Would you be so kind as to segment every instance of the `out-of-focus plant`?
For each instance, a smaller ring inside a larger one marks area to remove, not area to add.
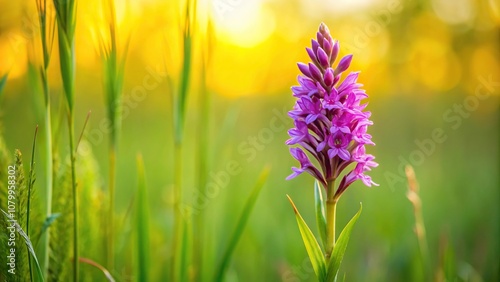
[[[42,85],[44,101],[45,117],[44,126],[45,148],[45,169],[46,203],[47,207],[46,214],[46,218],[51,218],[52,214],[52,201],[54,181],[53,161],[54,163],[52,135],[51,102],[48,75],[48,69],[50,64],[55,32],[55,16],[51,5],[45,0],[36,0],[40,31],[41,46],[43,57],[42,65],[40,68],[40,74]],[[49,265],[49,256],[50,232],[44,233],[43,251],[44,270],[48,271]]]
[[[53,0],[54,6],[56,11],[60,67],[67,109],[67,114],[69,138],[70,161],[71,171],[71,176],[73,211],[73,281],[78,281],[79,273],[79,254],[78,231],[78,202],[75,161],[74,115],[75,78],[76,61],[75,50],[75,35],[77,12],[77,4],[76,0]]]
[[[112,271],[114,268],[114,225],[115,196],[117,152],[118,148],[121,125],[122,100],[125,64],[126,57],[128,52],[129,40],[127,40],[123,51],[119,52],[117,33],[116,13],[114,0],[108,0],[103,2],[108,33],[100,38],[99,52],[103,61],[104,71],[104,87],[107,115],[111,127],[109,147],[109,197],[107,225],[107,262],[108,266]]]
[[[172,246],[173,255],[171,277],[174,282],[187,277],[187,268],[189,248],[189,236],[184,236],[184,233],[188,234],[191,227],[191,220],[183,217],[181,213],[181,205],[183,197],[182,181],[184,125],[191,73],[193,50],[194,31],[197,7],[197,0],[186,0],[181,20],[182,30],[182,37],[181,41],[182,47],[182,65],[177,95],[174,95],[173,100],[174,141],[174,202],[173,206],[174,212],[174,231]]]

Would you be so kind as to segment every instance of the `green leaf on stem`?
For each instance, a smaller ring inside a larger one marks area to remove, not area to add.
[[[233,254],[237,244],[241,236],[255,204],[262,188],[266,182],[269,175],[270,169],[269,167],[265,167],[262,171],[254,187],[243,208],[243,210],[239,218],[237,225],[230,238],[230,240],[226,250],[215,274],[213,281],[223,281],[224,276],[225,272]]]
[[[301,216],[291,198],[287,195],[288,198],[294,210],[299,229],[305,246],[312,265],[315,273],[319,281],[323,281],[326,276],[326,264],[325,260],[324,255],[317,241],[312,232],[304,220]]]
[[[334,247],[328,267],[327,277],[326,281],[335,281],[338,272],[344,255],[346,250],[349,239],[354,225],[358,219],[362,211],[362,205],[360,202],[360,208],[358,211],[349,222],[342,231]]]
[[[326,246],[326,226],[325,209],[324,204],[325,206],[325,202],[324,202],[320,184],[318,181],[315,181],[314,188],[315,201],[316,219],[319,231],[320,237],[321,237],[323,246]]]

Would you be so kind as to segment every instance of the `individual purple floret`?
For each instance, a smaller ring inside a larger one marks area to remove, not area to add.
[[[354,168],[343,176],[335,193],[335,198],[339,197],[346,188],[359,178],[366,186],[377,185],[364,173],[379,165],[374,161],[374,156],[366,153],[364,145],[375,145],[371,140],[371,135],[367,133],[368,127],[374,123],[369,120],[371,113],[364,110],[367,104],[361,104],[361,100],[368,97],[361,84],[357,82],[359,72],[351,72],[340,82],[342,74],[349,68],[352,60],[352,55],[348,55],[342,58],[336,67],[333,66],[339,53],[339,42],[333,40],[326,25],[322,23],[317,34],[317,39],[312,41],[312,46],[306,50],[312,62],[308,63],[298,63],[298,67],[302,75],[298,76],[299,86],[292,86],[293,96],[297,98],[296,102],[289,115],[294,121],[295,127],[287,131],[291,138],[286,141],[286,145],[298,145],[304,149],[294,147],[290,148],[291,155],[300,162],[300,168],[292,167],[293,173],[287,179],[294,178],[303,172],[307,172],[317,179],[327,189],[349,165]],[[309,156],[315,157],[317,165],[312,163]]]

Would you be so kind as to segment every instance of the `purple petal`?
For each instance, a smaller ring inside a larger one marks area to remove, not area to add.
[[[323,45],[322,45],[324,50],[328,56],[329,55],[330,55],[332,51],[332,46],[328,40],[324,40]]]
[[[319,116],[319,114],[314,114],[316,115],[310,114],[306,117],[306,119],[305,120],[307,124],[309,124],[315,121]]]
[[[330,64],[333,64],[335,61],[338,55],[340,47],[338,41],[335,41],[334,46],[332,48],[332,52],[330,58]]]
[[[347,161],[351,160],[350,159],[350,155],[349,152],[345,149],[339,149],[338,152],[339,157],[344,160]]]
[[[319,42],[313,39],[312,38],[311,43],[312,49],[314,52],[315,53],[320,46]]]
[[[334,72],[332,68],[327,68],[327,69],[324,75],[324,81],[327,86],[333,86],[334,76]]]
[[[357,77],[358,79],[359,72],[351,72],[343,81],[338,88],[338,91],[341,92],[346,91],[348,87],[349,87],[356,83]]]
[[[300,62],[298,63],[297,64],[297,65],[299,69],[302,73],[308,77],[312,77],[308,67],[306,64]]]
[[[339,63],[335,71],[335,74],[339,74],[343,72],[348,69],[352,60],[352,54],[351,54],[343,57]]]
[[[317,153],[318,152],[324,151],[322,150],[324,149],[326,145],[326,141],[323,141],[319,143],[316,149]]]
[[[328,156],[331,160],[332,159],[337,155],[338,155],[338,149],[334,147],[328,150]]]
[[[293,173],[285,178],[287,179],[285,180],[290,180],[296,177],[302,173],[304,172],[304,170],[294,167],[292,167],[292,169]]]
[[[315,53],[312,49],[308,48],[306,48],[306,50],[310,58],[313,62],[317,62],[317,59]]]
[[[328,56],[324,50],[322,48],[318,48],[317,53],[317,55],[318,61],[323,68],[328,68],[329,66],[329,60]],[[332,79],[333,81],[333,76]]]
[[[322,76],[321,72],[317,66],[312,63],[309,63],[308,66],[309,66],[309,70],[311,74],[312,78],[318,81],[320,81],[322,80]]]

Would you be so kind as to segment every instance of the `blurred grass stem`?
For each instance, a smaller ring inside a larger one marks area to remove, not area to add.
[[[198,179],[197,188],[200,195],[205,195],[206,187],[208,176],[208,152],[209,144],[210,112],[210,94],[207,87],[207,81],[206,79],[210,53],[211,43],[211,37],[210,21],[207,28],[206,45],[207,47],[203,49],[202,55],[201,78],[200,76],[201,86],[199,100],[200,115],[198,125],[199,139],[197,151],[198,149]],[[194,251],[193,255],[195,268],[194,280],[198,281],[203,279],[203,261],[204,253],[205,227],[204,225],[205,213],[199,213],[195,216],[194,225],[195,223],[194,229],[197,236],[194,236]]]
[[[43,66],[41,69],[41,76],[43,91],[45,106],[44,134],[45,140],[45,162],[46,170],[45,174],[46,178],[46,202],[47,200],[46,217],[49,218],[52,214],[52,201],[54,172],[53,167],[54,158],[53,153],[52,134],[51,117],[50,94],[48,78],[48,69],[50,61],[51,52],[53,44],[55,23],[54,18],[47,11],[47,0],[36,0],[37,11],[39,16],[40,36],[42,46],[43,60]],[[43,254],[44,270],[47,274],[49,267],[49,254],[50,232],[45,232],[43,244]]]
[[[430,279],[430,266],[428,245],[426,237],[426,233],[424,221],[422,211],[422,204],[421,199],[419,195],[419,185],[416,179],[415,173],[413,169],[410,165],[406,165],[405,171],[407,178],[408,182],[408,186],[407,197],[413,206],[415,219],[415,226],[414,230],[418,240],[422,263],[424,268],[425,277]]]
[[[79,262],[78,231],[78,199],[77,195],[76,172],[75,165],[74,126],[74,116],[72,112],[69,116],[68,120],[70,144],[71,171],[71,176],[73,191],[72,195],[73,205],[73,215],[74,213],[73,222],[74,227],[73,234],[73,243],[74,241],[73,250],[74,255],[73,262],[73,266],[74,270],[73,275],[73,280],[78,282],[79,268]]]
[[[172,280],[176,281],[183,276],[183,270],[186,269],[181,258],[183,257],[182,249],[183,235],[184,220],[181,213],[182,193],[183,195],[182,182],[182,171],[183,161],[182,157],[183,147],[184,124],[187,100],[191,73],[193,36],[194,19],[196,19],[196,0],[187,0],[185,7],[184,14],[182,18],[183,29],[182,40],[183,54],[179,93],[175,103],[174,116],[174,138],[174,202],[173,206],[174,210],[174,230],[173,247]]]
[[[174,254],[173,258],[172,281],[178,281],[179,275],[180,265],[179,265],[181,256],[180,255],[181,250],[182,234],[183,224],[181,211],[182,193],[182,164],[183,166],[182,157],[182,142],[176,142],[174,146],[174,229],[173,248]]]

